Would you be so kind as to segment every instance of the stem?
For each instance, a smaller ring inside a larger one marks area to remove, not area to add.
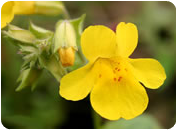
[[[61,72],[62,77],[68,73],[66,69],[62,66],[61,62],[59,62],[59,65]]]
[[[93,121],[94,129],[100,129],[101,127],[101,118],[93,109],[92,111],[92,115]]]
[[[66,8],[63,9],[64,14],[63,14],[65,18],[66,19],[70,19],[70,16]]]

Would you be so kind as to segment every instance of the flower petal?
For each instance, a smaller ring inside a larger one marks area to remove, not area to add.
[[[116,37],[114,32],[110,29],[104,26],[98,25],[96,26],[91,26],[84,30],[81,37],[81,45],[83,53],[89,61],[93,61],[97,59],[99,57],[107,58],[112,57],[115,53],[116,41]]]
[[[71,72],[63,77],[60,82],[60,88],[59,92],[62,97],[68,100],[72,100],[75,101],[80,100],[86,97],[90,92],[93,86],[95,79],[94,75],[95,76],[94,72],[93,65],[94,64],[90,63],[85,66],[77,70]]]
[[[124,22],[122,22],[118,24],[116,29],[116,33],[117,47],[117,55],[124,57],[129,57],[133,52],[137,45],[138,41],[138,31],[136,25],[132,24],[133,23],[129,23],[125,24]]]
[[[166,78],[166,76],[164,68],[162,66],[157,60],[153,59],[130,59],[130,63],[132,66],[132,70],[136,78],[141,82],[147,87],[152,89],[156,89],[161,86],[164,82],[164,81]]]
[[[13,1],[15,2],[14,9],[14,13],[17,14],[33,14],[35,11],[35,1]]]
[[[9,23],[13,20],[14,16],[13,8],[14,4],[14,2],[13,1],[9,1],[5,3],[4,3],[1,9],[1,28],[5,27],[7,24],[8,23]]]
[[[107,63],[102,62],[101,66],[100,67],[100,72],[102,72],[102,75],[92,89],[90,99],[91,97],[91,104],[95,111],[103,117],[108,119],[111,120],[116,120],[120,118],[131,119],[141,114],[147,107],[148,101],[148,97],[146,92],[143,86],[129,73],[123,76],[122,76],[121,80],[112,80],[114,75],[111,70],[111,66]]]

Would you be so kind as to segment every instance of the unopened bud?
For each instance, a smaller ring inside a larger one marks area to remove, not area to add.
[[[13,25],[8,24],[8,31],[3,31],[3,33],[4,35],[13,39],[19,41],[23,43],[30,44],[34,44],[36,40],[35,34],[34,36],[29,30],[25,30]],[[17,43],[18,45],[18,42]]]
[[[15,1],[14,4],[14,13],[17,14],[38,14],[53,15],[64,14],[66,16],[68,15],[64,5],[62,2],[58,1]]]
[[[64,67],[71,66],[74,64],[75,56],[75,51],[77,50],[76,39],[76,33],[73,26],[69,21],[65,20],[58,22],[57,27],[56,25],[55,39],[55,43],[54,52],[58,51],[59,57],[61,62]]]
[[[75,58],[75,49],[71,48],[73,47],[70,47],[66,48],[60,48],[58,51],[60,59],[61,62],[64,67],[72,66],[74,64]]]
[[[67,12],[65,8],[65,7],[62,2],[58,1],[35,1],[35,13],[39,14],[43,14],[52,15],[65,14],[65,16]]]

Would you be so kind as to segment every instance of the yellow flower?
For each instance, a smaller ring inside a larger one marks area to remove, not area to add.
[[[66,16],[67,14],[67,12],[62,2],[56,1],[7,1],[9,2],[4,3],[1,9],[1,28],[5,27],[5,26],[13,20],[15,14],[43,14],[54,15],[61,14],[63,12]]]
[[[76,101],[85,98],[90,92],[90,98],[93,109],[103,117],[112,120],[116,120],[120,118],[131,119],[143,113],[143,111],[147,108],[148,102],[148,97],[145,89],[140,83],[144,84],[147,88],[156,89],[164,83],[166,76],[164,69],[161,65],[157,60],[148,58],[146,59],[130,59],[129,57],[133,52],[137,45],[138,39],[138,33],[137,28],[134,24],[121,22],[116,29],[116,34],[111,30],[104,26],[91,26],[86,29],[82,34],[81,39],[81,45],[83,53],[89,61],[87,65],[66,75],[61,79],[60,90],[59,92],[61,96],[68,100]]]
[[[5,27],[7,24],[7,23],[11,22],[14,17],[13,9],[14,3],[11,1],[4,3],[1,9],[1,28]]]
[[[5,26],[13,20],[14,16],[14,14],[33,14],[34,12],[34,1],[9,1],[5,3],[4,3],[1,9],[1,28],[5,27]]]

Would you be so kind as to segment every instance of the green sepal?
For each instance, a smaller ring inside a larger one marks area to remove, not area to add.
[[[76,32],[77,42],[76,40],[77,46],[80,46],[80,39],[83,29],[84,22],[86,15],[87,14],[83,14],[82,16],[76,19],[70,20],[70,22],[73,26]]]
[[[48,30],[45,29],[38,26],[37,26],[31,22],[30,21],[29,30],[30,31],[35,35],[37,39],[47,39],[53,36],[54,33],[52,31]]]
[[[83,30],[84,21],[86,16],[86,14],[82,14],[84,15],[81,15],[81,17],[74,19],[70,20],[71,24],[73,24],[74,27],[76,32],[77,32],[80,36]]]
[[[21,82],[20,84],[16,89],[16,91],[20,91],[25,88],[31,86],[32,88],[32,90],[36,87],[37,83],[38,80],[42,73],[42,69],[39,69],[35,67],[33,67],[23,70],[22,71],[18,79],[17,78],[17,82]]]
[[[28,63],[28,67],[31,67],[36,65],[39,54],[40,53],[39,48],[38,48],[35,46],[29,46],[19,45],[20,48],[19,53],[20,54],[23,56],[23,60],[26,62],[23,62],[27,65]],[[23,69],[23,66],[22,67]]]
[[[59,83],[60,80],[67,72],[63,67],[60,62],[55,55],[53,55],[48,58],[45,56],[41,55],[39,58],[39,62],[42,66],[43,67],[49,71],[56,79]]]

